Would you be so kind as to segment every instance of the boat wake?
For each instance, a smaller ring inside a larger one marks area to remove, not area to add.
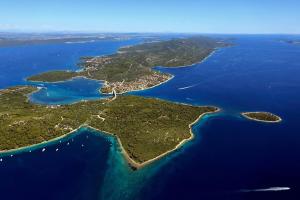
[[[288,187],[270,187],[270,188],[254,189],[245,189],[238,191],[241,192],[267,192],[282,191],[286,191],[291,189]]]
[[[199,84],[195,84],[193,85],[192,85],[184,87],[178,88],[178,90],[183,90],[191,88],[197,86]]]

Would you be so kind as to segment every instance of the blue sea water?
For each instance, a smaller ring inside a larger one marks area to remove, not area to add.
[[[13,156],[4,155],[0,164],[0,198],[6,199],[166,199],[300,199],[300,140],[298,126],[300,110],[300,46],[288,44],[280,40],[293,36],[257,36],[234,35],[228,37],[233,38],[233,46],[220,49],[203,62],[189,67],[172,69],[160,67],[155,68],[175,75],[174,79],[156,88],[132,93],[138,95],[197,105],[215,105],[222,108],[222,112],[207,116],[193,127],[196,138],[174,153],[140,170],[132,171],[122,156],[117,143],[113,138],[85,129],[67,138],[33,150],[29,152],[21,152]],[[26,84],[22,78],[32,74],[53,69],[76,69],[75,64],[81,55],[101,54],[112,53],[118,47],[135,41],[117,43],[111,42],[104,43],[74,45],[71,49],[66,44],[46,45],[35,45],[23,47],[0,48],[0,67],[1,71],[0,88],[18,84]],[[36,103],[57,104],[73,102],[84,99],[102,98],[96,91],[102,86],[99,82],[80,78],[68,82],[47,84],[42,85],[43,89],[31,96],[31,100]],[[239,116],[240,111],[268,111],[280,115],[283,119],[281,124],[265,124],[247,120]],[[273,187],[289,187],[284,191],[254,191]],[[56,55],[51,58],[52,52],[59,52],[64,58]],[[24,47],[32,50],[24,51]],[[44,56],[40,57],[40,51]],[[42,148],[46,149],[43,153]]]

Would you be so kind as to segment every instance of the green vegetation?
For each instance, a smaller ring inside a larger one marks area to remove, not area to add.
[[[67,80],[77,76],[81,76],[81,74],[76,72],[68,71],[52,71],[44,73],[37,75],[35,75],[27,79],[30,81],[50,82],[57,82],[63,80]],[[83,74],[82,75],[83,77]]]
[[[280,122],[281,120],[282,119],[278,116],[277,116],[274,114],[267,112],[245,112],[247,113],[242,113],[243,116],[249,119],[258,121],[269,122]]]
[[[141,163],[154,158],[174,148],[184,140],[190,138],[190,124],[196,120],[199,116],[208,112],[214,112],[218,109],[214,107],[199,107],[172,103],[160,100],[131,96],[119,96],[115,99],[81,102],[75,104],[59,106],[46,106],[31,104],[27,99],[27,94],[37,89],[32,87],[16,87],[1,91],[0,98],[0,150],[7,150],[26,146],[49,140],[68,133],[82,126],[89,126],[107,133],[113,134],[119,138],[125,150],[134,161]],[[147,43],[119,49],[118,53],[109,56],[95,57],[85,57],[81,59],[80,66],[83,70],[79,72],[65,71],[51,71],[30,77],[27,80],[51,82],[63,81],[78,76],[107,81],[103,88],[103,92],[115,91],[120,93],[140,89],[148,88],[161,83],[171,78],[170,75],[152,71],[152,67],[159,66],[173,67],[190,65],[199,62],[205,58],[217,48],[226,44],[204,37],[193,37],[186,39],[175,39],[167,41]]]
[[[68,133],[83,125],[93,127],[102,131],[116,135],[121,141],[124,148],[131,158],[139,163],[153,158],[174,148],[183,140],[190,137],[190,133],[189,124],[196,120],[198,116],[207,112],[217,111],[215,107],[199,107],[172,103],[160,100],[133,96],[119,96],[114,100],[101,100],[75,103],[75,104],[59,106],[50,106],[38,105],[28,102],[27,95],[37,90],[33,87],[14,87],[4,90],[0,90],[0,150],[7,150],[27,146],[49,140]]]
[[[134,81],[144,76],[151,75],[154,73],[151,68],[157,66],[165,66],[169,67],[186,66],[199,62],[205,58],[218,47],[226,46],[225,44],[205,37],[195,37],[184,39],[175,39],[167,41],[156,42],[148,43],[119,49],[118,53],[109,56],[95,57],[94,58],[88,57],[83,58],[79,65],[84,69],[81,73],[61,71],[44,73],[43,74],[30,77],[29,80],[34,81],[44,81],[49,82],[58,81],[62,81],[78,75],[93,79],[104,80],[111,82],[127,82]]]

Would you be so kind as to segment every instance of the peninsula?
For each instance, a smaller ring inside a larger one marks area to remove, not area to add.
[[[226,46],[226,43],[209,38],[200,36],[195,36],[195,37],[155,42],[145,43],[137,45],[120,48],[116,54],[106,56],[94,57],[82,57],[80,64],[82,70],[78,72],[68,71],[52,71],[36,75],[28,78],[29,81],[51,82],[64,81],[79,76],[83,76],[87,78],[106,81],[101,90],[104,93],[112,93],[113,88],[118,93],[123,93],[135,90],[140,90],[149,88],[160,84],[167,81],[173,77],[169,74],[165,74],[152,70],[153,67],[158,66],[173,67],[188,66],[201,61],[212,53],[216,48]]]
[[[82,70],[76,72],[72,71],[52,71],[36,75],[28,78],[29,81],[50,82],[64,81],[76,77],[81,76],[91,79],[102,80],[106,82],[100,90],[104,93],[114,93],[113,99],[80,102],[68,105],[54,106],[37,105],[29,102],[27,96],[33,92],[37,92],[37,88],[29,86],[15,87],[0,91],[0,151],[7,151],[24,147],[55,139],[71,133],[82,127],[89,127],[116,137],[129,163],[136,168],[143,166],[171,152],[193,137],[191,126],[205,114],[217,112],[218,108],[210,106],[194,106],[135,96],[121,95],[126,92],[145,89],[156,86],[170,80],[173,76],[153,70],[155,66],[175,67],[188,66],[201,61],[212,53],[216,48],[226,46],[224,42],[198,36],[194,37],[147,43],[120,48],[116,54],[106,56],[82,58],[80,64]]]
[[[198,120],[205,114],[219,111],[218,108],[209,106],[193,106],[168,102],[156,99],[145,98],[136,96],[120,95],[112,100],[111,99],[80,102],[68,105],[54,106],[37,105],[28,101],[28,95],[37,91],[37,88],[29,86],[20,86],[9,88],[4,90],[0,90],[0,151],[7,151],[33,145],[67,135],[82,127],[89,127],[111,135],[117,138],[126,158],[133,167],[139,168],[176,149],[186,141],[193,138],[191,130],[191,125]]]
[[[278,116],[274,114],[267,112],[243,112],[245,113],[241,113],[245,118],[256,121],[271,123],[277,123],[282,121],[282,119]]]

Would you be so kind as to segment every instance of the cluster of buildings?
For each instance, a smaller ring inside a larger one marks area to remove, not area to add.
[[[123,93],[131,91],[142,90],[150,88],[158,85],[168,80],[172,77],[171,75],[159,73],[155,72],[156,73],[151,73],[153,74],[143,76],[134,81],[125,82],[127,81],[118,82],[106,83],[104,87],[103,85],[102,92],[107,93],[111,93],[113,89],[118,93]]]

